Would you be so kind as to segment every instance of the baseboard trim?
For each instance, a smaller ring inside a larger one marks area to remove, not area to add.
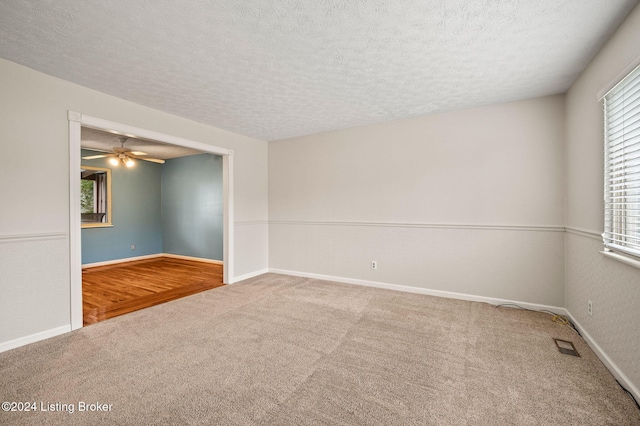
[[[85,264],[82,265],[82,269],[86,269],[96,267],[112,265],[131,262],[156,258],[162,257],[163,256],[162,252],[157,254],[146,255],[127,258],[117,259],[106,261],[97,262]]]
[[[250,273],[235,277],[234,276],[234,281],[230,284],[236,283],[241,281],[259,276],[267,273],[270,272],[269,269],[263,269],[261,270],[255,271]]]
[[[131,262],[151,259],[163,257],[195,261],[207,263],[220,264],[224,265],[223,261],[181,255],[165,253],[158,253],[156,254],[146,255],[134,257],[91,263],[82,265],[82,269],[87,269],[95,267],[105,266]]]
[[[636,401],[640,401],[640,391],[613,361],[591,336],[570,313],[571,312],[567,311],[567,316],[578,330],[585,341],[598,357],[605,366],[622,386],[628,390],[634,397]]]
[[[174,258],[177,259],[188,260],[206,263],[218,264],[223,265],[224,263],[223,261],[211,259],[195,257],[175,254],[164,253],[163,252],[162,257]]]
[[[341,277],[295,271],[270,268],[268,272],[286,275],[317,279],[322,280],[379,288],[426,295],[454,299],[486,303],[497,305],[509,303],[516,304],[521,307],[534,310],[547,310],[562,315],[568,315],[565,308],[540,304],[474,295],[415,287],[403,285],[371,281]]]
[[[12,340],[6,342],[0,343],[0,353],[26,345],[67,333],[71,331],[71,324],[63,326],[26,336],[22,337]]]

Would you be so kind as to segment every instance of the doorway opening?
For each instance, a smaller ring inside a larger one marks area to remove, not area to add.
[[[156,163],[165,161],[151,155],[133,150],[120,151],[116,149],[95,155],[87,155],[86,150],[81,155],[82,131],[104,134],[122,141],[129,139],[152,142],[157,148],[192,151],[185,155],[200,154],[214,154],[214,156],[202,155],[206,157],[217,157],[222,164],[222,261],[211,261],[219,265],[201,265],[210,271],[202,273],[210,278],[217,273],[209,269],[214,266],[218,267],[218,274],[222,276],[222,282],[228,284],[233,282],[233,151],[228,149],[205,144],[152,131],[100,119],[69,111],[70,181],[70,259],[71,285],[71,321],[72,329],[83,327],[82,248],[82,228],[105,228],[112,225],[101,211],[85,213],[81,213],[81,203],[86,208],[92,204],[80,199],[91,195],[91,189],[84,196],[80,191],[82,175],[78,172],[81,168],[82,157],[104,158],[113,161],[120,160],[122,166],[126,168],[128,161]],[[186,263],[195,259],[185,256],[175,255],[169,262],[173,267],[184,268]],[[132,257],[137,261],[149,262],[161,256],[156,255],[144,256],[125,256],[115,255],[115,258]],[[106,210],[105,205],[111,207],[109,198],[104,198],[100,204],[96,203],[96,209]],[[160,303],[156,295],[147,298],[148,307]],[[94,266],[108,270],[110,262],[95,262]],[[94,189],[101,180],[95,180],[86,184]],[[184,290],[165,288],[168,293],[179,293]],[[135,250],[135,244],[131,244],[131,251]],[[93,222],[87,223],[89,217]]]

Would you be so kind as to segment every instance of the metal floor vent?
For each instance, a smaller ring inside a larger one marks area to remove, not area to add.
[[[555,343],[558,348],[559,352],[563,354],[575,356],[580,357],[580,356],[572,342],[554,338]]]

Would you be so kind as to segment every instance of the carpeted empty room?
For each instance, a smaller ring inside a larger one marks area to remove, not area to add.
[[[32,412],[1,412],[1,424],[170,424],[271,425],[301,425],[305,424],[374,425],[640,425],[640,411],[577,333],[548,314],[486,304],[274,274],[267,274],[235,284],[215,289],[106,321],[51,339],[0,353],[0,392],[5,400],[38,403]],[[572,341],[581,357],[559,353],[554,338]]]
[[[208,1],[0,0],[0,425],[348,425],[403,426],[640,425],[640,0],[224,0]]]

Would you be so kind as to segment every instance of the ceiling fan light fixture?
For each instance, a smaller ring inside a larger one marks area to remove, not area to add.
[[[107,154],[91,155],[82,157],[83,160],[90,160],[107,157],[110,165],[116,167],[121,163],[127,167],[134,167],[138,159],[160,164],[164,164],[165,160],[148,157],[147,153],[140,151],[133,151],[124,147],[124,143],[129,139],[125,137],[120,137],[116,140],[120,143],[120,147],[112,147],[111,152],[106,150],[91,148],[85,148],[96,150],[99,152],[104,152]]]

